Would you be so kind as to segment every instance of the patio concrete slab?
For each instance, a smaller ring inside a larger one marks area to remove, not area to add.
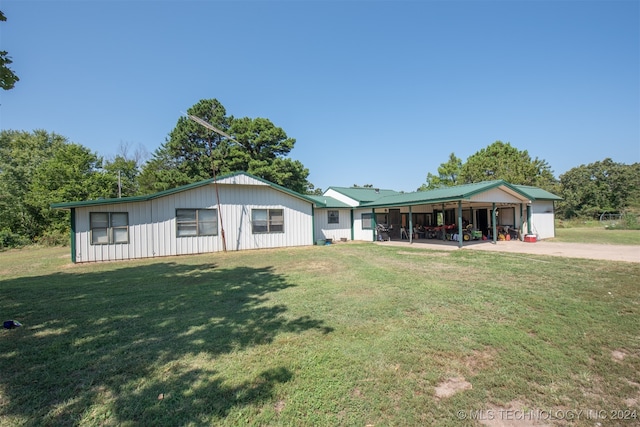
[[[438,250],[478,250],[510,253],[544,255],[577,258],[640,263],[640,246],[624,245],[590,244],[577,243],[555,242],[551,240],[545,240],[531,243],[518,240],[493,242],[487,241],[478,241],[464,242],[464,246],[460,249],[457,242],[432,240],[416,240],[410,243],[406,240],[375,242],[382,245],[391,245]]]

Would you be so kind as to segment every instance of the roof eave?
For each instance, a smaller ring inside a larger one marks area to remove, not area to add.
[[[307,196],[261,178],[246,172],[235,172],[221,176],[204,180],[151,194],[150,195],[126,197],[122,198],[100,199],[86,201],[66,202],[49,204],[52,209],[69,209],[73,208],[113,204],[130,203],[143,202],[163,197],[177,193],[212,184],[218,181],[240,175],[244,175],[262,182],[277,190],[308,202],[317,207],[319,202]]]

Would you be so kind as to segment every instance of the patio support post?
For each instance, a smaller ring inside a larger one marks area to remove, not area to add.
[[[377,222],[376,217],[375,208],[372,208],[372,213],[373,239],[374,242],[378,240],[377,231]]]
[[[527,207],[527,234],[534,234],[532,233],[531,218],[531,205],[528,204]]]
[[[492,226],[492,243],[496,244],[497,240],[497,236],[496,215],[496,205],[494,201],[492,204],[491,218]]]
[[[459,248],[462,248],[463,242],[463,237],[462,216],[462,203],[460,199],[458,202],[458,244]]]
[[[354,228],[355,224],[354,219],[354,212],[353,207],[350,211],[351,236],[351,239],[353,242],[354,238]]]
[[[409,243],[411,244],[413,241],[413,231],[412,212],[412,206],[409,206]]]
[[[524,204],[520,203],[520,223],[519,227],[520,233],[521,235],[519,236],[521,240],[524,240],[522,233],[524,230],[523,210],[523,205]]]
[[[312,244],[313,246],[316,242],[315,227],[315,218],[316,218],[314,206],[312,204],[311,208],[312,212],[312,224],[311,228],[312,240]]]
[[[445,205],[446,204],[442,203],[442,240],[445,241],[446,239],[446,231],[445,227],[446,223],[445,216],[446,218],[445,211]]]

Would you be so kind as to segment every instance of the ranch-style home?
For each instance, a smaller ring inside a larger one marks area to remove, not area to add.
[[[244,172],[237,172],[149,195],[51,204],[52,208],[69,210],[71,225],[71,257],[73,262],[104,261],[254,249],[311,245],[326,241],[404,239],[409,241],[433,238],[452,241],[460,246],[469,239],[523,238],[529,236],[539,239],[554,237],[554,202],[560,198],[539,188],[511,184],[498,180],[422,192],[405,193],[371,188],[330,187],[322,196],[304,195]]]

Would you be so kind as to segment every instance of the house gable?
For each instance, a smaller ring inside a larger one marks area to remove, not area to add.
[[[381,198],[399,193],[393,190],[382,189],[366,187],[329,187],[323,195],[332,197],[354,207],[377,200]]]

